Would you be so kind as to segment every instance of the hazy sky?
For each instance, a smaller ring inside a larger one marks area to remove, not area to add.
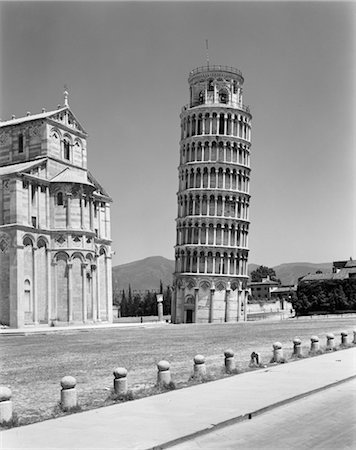
[[[70,106],[89,134],[88,147],[88,168],[112,196],[112,234],[115,265],[155,255],[174,259],[176,204],[180,130],[180,110],[189,100],[187,79],[189,71],[206,63],[205,39],[209,40],[210,63],[237,67],[244,74],[244,103],[250,105],[253,118],[251,159],[250,262],[272,266],[282,263],[299,261],[322,262],[356,257],[355,232],[355,134],[353,127],[355,120],[355,3],[339,2],[261,2],[176,2],[157,3],[109,2],[71,3],[67,2],[1,3],[1,89],[0,116],[3,120],[40,111],[43,106],[49,110],[63,102],[63,85],[68,84]]]

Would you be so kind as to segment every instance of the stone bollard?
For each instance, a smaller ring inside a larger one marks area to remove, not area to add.
[[[311,339],[311,344],[310,353],[315,353],[319,351],[320,349],[319,340],[318,336],[313,336],[309,339]]]
[[[4,386],[0,386],[0,424],[6,422],[8,422],[12,420],[12,403],[11,398],[12,394],[11,389],[8,388]]]
[[[293,341],[293,357],[301,357],[302,355],[301,339],[299,338],[294,338]]]
[[[75,377],[70,376],[66,376],[62,378],[61,383],[62,388],[61,393],[61,409],[64,411],[69,410],[78,406],[77,400],[76,381]]]
[[[353,344],[356,344],[356,330],[354,330],[353,333]]]
[[[157,385],[160,386],[168,385],[171,381],[170,364],[168,361],[162,360],[157,365],[158,370],[157,377]]]
[[[261,361],[260,354],[256,352],[252,352],[250,356],[250,362],[249,367],[259,367],[261,363]]]
[[[328,351],[334,350],[335,344],[335,340],[334,342],[335,337],[333,333],[327,333],[326,338],[327,338],[326,349]]]
[[[206,373],[205,358],[203,355],[196,355],[194,358],[194,373],[193,377],[197,379],[203,379],[206,377]]]
[[[229,349],[224,352],[225,360],[225,369],[226,373],[232,373],[236,368],[234,357],[234,352],[230,349]]]
[[[114,392],[119,395],[123,395],[127,394],[128,388],[127,373],[128,373],[127,369],[122,367],[118,367],[113,371],[114,379]]]
[[[273,345],[273,355],[272,362],[274,362],[279,363],[284,361],[283,354],[282,344],[279,342],[275,342]]]
[[[341,334],[341,345],[344,346],[348,345],[348,335],[347,331],[342,331]]]

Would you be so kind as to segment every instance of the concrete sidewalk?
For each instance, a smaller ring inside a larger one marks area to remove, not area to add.
[[[123,449],[140,449],[163,448],[201,434],[214,428],[240,421],[278,406],[321,390],[356,376],[356,346],[352,348],[255,371],[155,396],[89,411],[1,432],[1,449],[23,448],[42,449]]]

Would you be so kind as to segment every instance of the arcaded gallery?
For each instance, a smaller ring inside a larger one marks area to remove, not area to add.
[[[172,321],[176,323],[214,323],[244,321],[247,319],[248,277],[247,272],[250,194],[249,195],[250,173],[251,122],[252,117],[249,108],[243,104],[242,86],[245,81],[240,71],[232,67],[211,65],[197,68],[190,72],[188,80],[190,91],[189,104],[184,106],[180,115],[181,123],[180,162],[178,170],[178,192],[177,196],[178,212],[176,223],[175,269],[174,280],[175,291],[172,306]]]

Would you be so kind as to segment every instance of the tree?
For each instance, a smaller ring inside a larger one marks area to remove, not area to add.
[[[167,286],[163,293],[163,314],[166,315],[167,315],[171,314],[171,308],[172,292],[170,287],[168,286]]]
[[[125,290],[123,290],[122,295],[121,301],[120,304],[120,316],[123,317],[127,317],[128,315],[128,303],[126,297]]]
[[[272,281],[276,281],[280,283],[280,279],[277,279],[276,274],[273,268],[269,268],[266,266],[261,266],[251,272],[251,281],[254,282],[261,282],[263,278],[267,278],[269,276]]]

